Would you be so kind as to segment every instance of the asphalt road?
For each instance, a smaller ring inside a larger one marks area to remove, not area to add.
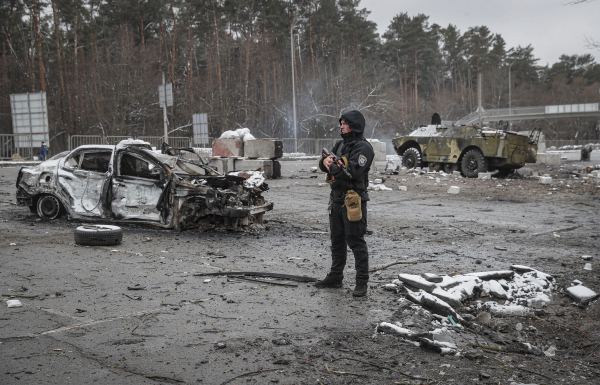
[[[81,223],[64,219],[43,223],[25,207],[15,206],[16,168],[0,168],[0,293],[6,299],[15,295],[24,305],[16,309],[0,305],[0,384],[46,383],[55,384],[113,384],[179,383],[234,384],[259,383],[393,383],[407,377],[349,360],[343,364],[334,358],[351,355],[366,360],[404,366],[405,373],[439,375],[441,364],[446,379],[478,378],[480,369],[458,357],[444,358],[411,345],[372,336],[378,323],[389,320],[397,310],[397,296],[381,288],[400,272],[441,274],[502,269],[514,263],[535,265],[538,269],[561,276],[566,268],[557,261],[577,264],[578,274],[581,254],[598,256],[598,231],[599,211],[598,188],[566,178],[563,183],[544,187],[532,179],[479,181],[456,178],[439,182],[426,176],[392,176],[385,183],[394,190],[373,192],[369,204],[369,243],[372,267],[399,261],[416,261],[411,265],[398,265],[372,274],[368,298],[356,299],[351,296],[354,281],[353,262],[349,259],[344,289],[317,290],[312,284],[282,281],[298,287],[266,284],[225,277],[199,277],[192,274],[231,271],[275,272],[323,278],[329,265],[327,202],[329,187],[318,187],[325,175],[309,172],[315,161],[282,162],[282,179],[268,181],[271,188],[264,196],[276,205],[266,217],[265,228],[246,232],[181,232],[125,225],[123,243],[115,247],[85,247],[74,244],[73,229]],[[599,281],[595,272],[581,272],[593,287]],[[447,195],[449,185],[461,185],[460,195]],[[328,370],[366,373],[366,377],[332,373]],[[500,371],[495,378],[505,384],[510,375]],[[409,187],[407,193],[397,188],[401,185]]]

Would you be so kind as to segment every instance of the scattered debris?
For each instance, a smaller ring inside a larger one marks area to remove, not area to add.
[[[406,293],[400,301],[402,307],[406,308],[408,302],[427,312],[436,320],[434,325],[441,325],[441,329],[418,333],[406,328],[398,321],[393,323],[381,322],[375,330],[380,333],[391,333],[409,341],[418,341],[421,347],[443,354],[457,354],[461,349],[457,347],[451,334],[444,338],[440,337],[456,330],[463,330],[464,326],[480,325],[489,326],[493,315],[500,316],[534,315],[533,305],[538,308],[551,301],[550,293],[555,287],[555,281],[552,276],[526,266],[514,265],[509,270],[478,272],[452,276],[441,276],[436,283],[428,281],[435,274],[427,273],[420,276],[405,274],[398,274],[399,280],[392,281],[392,286],[402,281],[406,286]],[[510,349],[523,354],[542,354],[540,348],[527,344],[516,344],[516,339]],[[582,290],[580,285],[568,289],[574,294],[578,294],[582,299],[588,301],[595,297],[595,293]],[[456,310],[464,310],[464,301],[469,301],[471,309],[480,311],[477,317],[466,313],[464,317]],[[529,333],[534,331],[528,328]]]
[[[7,304],[8,308],[18,307],[22,307],[22,304],[20,300],[7,300]]]
[[[192,276],[239,276],[256,276],[265,277],[286,279],[291,280],[295,280],[301,282],[316,282],[318,278],[314,278],[306,276],[302,276],[283,274],[276,273],[258,272],[219,272],[215,273],[196,273]]]
[[[450,194],[459,194],[460,192],[460,187],[456,186],[452,186],[448,188],[447,193]]]
[[[415,261],[399,261],[401,262],[396,262],[385,265],[380,267],[374,268],[369,270],[369,273],[373,273],[377,271],[383,270],[387,268],[395,265],[404,264],[416,264],[419,262]]]
[[[566,289],[566,293],[576,301],[580,304],[586,304],[597,297],[599,295],[587,287],[581,285],[573,286]]]

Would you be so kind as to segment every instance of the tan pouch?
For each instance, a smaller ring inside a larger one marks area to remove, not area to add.
[[[346,194],[345,200],[345,204],[347,212],[348,220],[353,222],[358,221],[362,219],[361,200],[360,195],[353,190],[348,190]]]

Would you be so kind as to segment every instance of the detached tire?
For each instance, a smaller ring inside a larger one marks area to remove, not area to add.
[[[416,148],[413,147],[406,149],[402,157],[402,165],[409,169],[418,167],[422,167],[422,157],[420,151]]]
[[[75,229],[74,236],[75,243],[80,245],[95,246],[103,246],[116,245],[121,243],[123,235],[123,232],[121,228],[117,226],[107,225],[83,225],[85,226],[80,226]]]
[[[466,152],[463,157],[461,162],[461,166],[462,172],[465,177],[476,178],[480,172],[486,172],[488,168],[488,162],[480,151],[476,149],[473,149]]]

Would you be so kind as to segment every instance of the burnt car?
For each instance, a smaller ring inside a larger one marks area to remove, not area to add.
[[[51,220],[66,214],[71,219],[104,222],[135,222],[180,230],[199,227],[224,226],[231,229],[262,223],[264,213],[273,209],[273,203],[265,200],[261,193],[269,189],[260,173],[253,172],[224,175],[209,167],[206,161],[190,148],[172,148],[163,143],[161,151],[154,151],[148,142],[129,139],[115,146],[103,145],[83,145],[69,152],[62,153],[34,167],[23,167],[19,172],[16,184],[18,205],[27,206],[42,219]]]

